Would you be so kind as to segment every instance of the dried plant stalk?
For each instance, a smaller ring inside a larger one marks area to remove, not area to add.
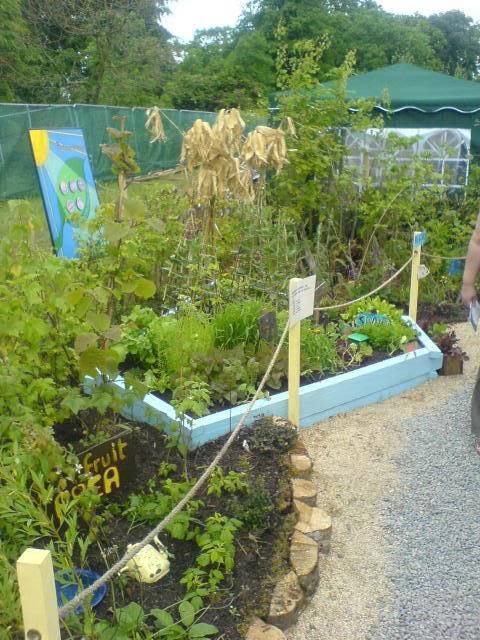
[[[191,180],[193,195],[198,201],[206,204],[205,234],[209,239],[213,233],[215,212],[218,201],[231,198],[246,202],[253,202],[255,195],[253,176],[257,171],[264,174],[268,167],[275,168],[279,172],[287,162],[286,134],[281,128],[277,129],[264,126],[259,126],[245,138],[245,123],[237,109],[222,110],[219,113],[213,126],[200,119],[196,120],[190,130],[185,133],[183,141],[181,160]],[[293,123],[287,122],[287,130],[290,134],[293,130]]]
[[[145,124],[145,128],[149,131],[151,138],[149,143],[153,143],[157,141],[164,142],[167,138],[165,133],[160,109],[156,106],[154,106],[146,110],[147,119]]]
[[[261,170],[270,166],[274,168],[279,172],[287,162],[287,150],[285,136],[285,132],[280,129],[276,129],[264,126],[259,126],[248,135],[243,148],[242,155],[246,164],[254,169]]]

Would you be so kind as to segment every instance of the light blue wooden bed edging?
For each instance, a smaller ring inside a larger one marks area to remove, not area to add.
[[[443,357],[439,349],[427,335],[408,317],[403,318],[418,331],[418,340],[421,345],[416,351],[399,355],[322,381],[302,386],[300,390],[300,423],[302,427],[309,427],[329,417],[374,403],[379,402],[437,377],[437,370],[442,367]],[[240,405],[231,409],[225,410],[195,419],[187,417],[181,427],[185,441],[191,449],[229,433],[234,429],[244,411],[246,405]],[[125,417],[155,425],[163,424],[167,430],[176,423],[175,408],[149,392],[143,399],[123,408],[122,413]],[[274,394],[268,399],[261,399],[255,404],[247,421],[247,425],[260,416],[269,415],[288,417],[288,392]],[[123,380],[119,377],[114,384],[121,393],[125,392]]]

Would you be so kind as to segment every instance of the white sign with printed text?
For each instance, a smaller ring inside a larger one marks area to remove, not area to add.
[[[314,302],[316,283],[316,276],[315,275],[290,283],[289,300],[289,321],[290,327],[313,314],[314,308]]]

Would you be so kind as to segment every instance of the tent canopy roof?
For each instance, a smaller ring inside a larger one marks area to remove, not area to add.
[[[381,107],[386,93],[389,97],[391,108],[395,111],[412,108],[428,112],[433,112],[445,109],[450,109],[468,113],[480,111],[480,82],[468,81],[422,68],[411,64],[399,63],[354,76],[349,79],[347,83],[348,96],[352,99],[376,98]],[[332,86],[333,82],[326,82],[324,86]]]

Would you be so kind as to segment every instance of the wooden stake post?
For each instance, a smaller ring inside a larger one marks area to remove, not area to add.
[[[53,568],[52,560],[50,551],[28,548],[17,561],[17,572],[25,633],[25,640],[61,640],[60,628]]]
[[[413,239],[413,254],[411,274],[410,296],[409,307],[409,315],[412,320],[416,322],[417,314],[418,299],[419,275],[419,271],[421,259],[421,249],[426,240],[426,236],[425,232],[414,232]]]
[[[301,338],[301,321],[294,322],[294,324],[290,323],[289,334],[288,377],[288,418],[291,423],[298,427],[300,420],[300,404],[299,400],[300,378],[300,360],[301,352],[300,348]],[[289,284],[289,295],[292,297],[294,290],[302,281],[300,278],[292,278]]]
[[[289,287],[289,354],[288,377],[288,418],[291,423],[298,427],[300,426],[300,402],[299,393],[300,389],[301,355],[301,320],[313,315],[316,276],[312,276],[304,279],[294,278],[290,280]]]

